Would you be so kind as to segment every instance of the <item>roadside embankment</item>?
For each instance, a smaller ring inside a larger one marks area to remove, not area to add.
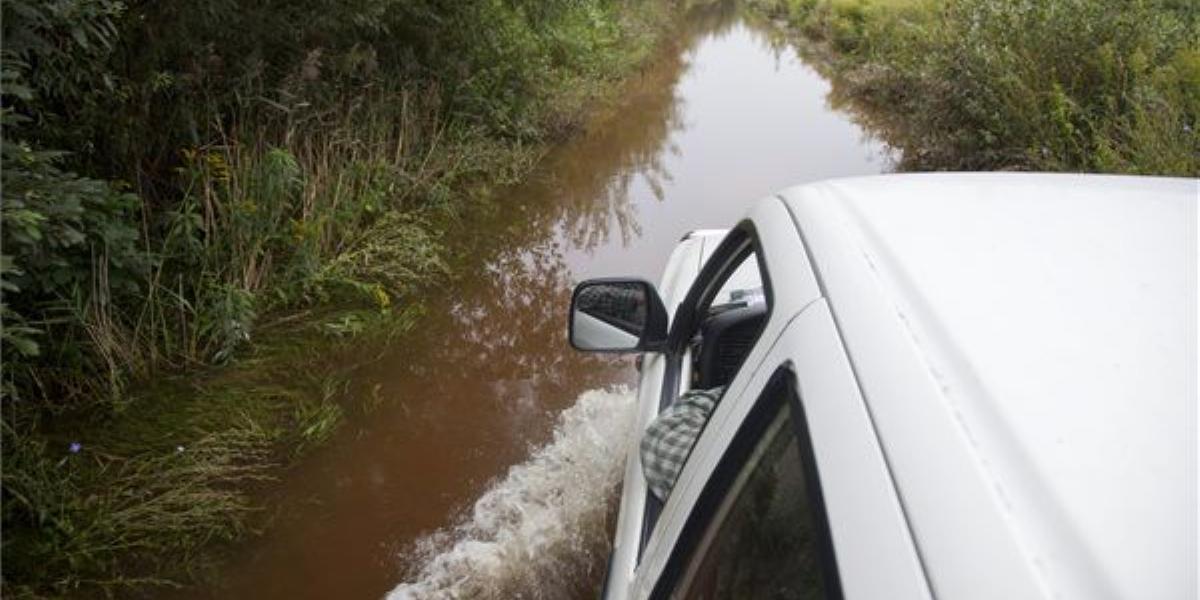
[[[865,119],[886,141],[903,152],[902,170],[1040,170],[1200,176],[1200,9],[1190,0],[1114,3],[1101,0],[1026,0],[1018,2],[975,0],[751,0],[752,10],[785,26],[800,47],[835,79],[841,96],[861,108]]]
[[[214,564],[216,547],[267,525],[269,514],[257,500],[286,466],[327,439],[349,412],[373,410],[343,401],[364,347],[386,349],[421,319],[421,292],[454,276],[443,234],[468,212],[492,205],[493,190],[522,180],[549,145],[576,133],[587,110],[615,92],[615,83],[648,59],[669,22],[669,2],[443,2],[374,0],[243,3],[130,3],[108,0],[59,3],[13,0],[3,5],[3,360],[3,596],[10,597],[126,595],[189,580]]]

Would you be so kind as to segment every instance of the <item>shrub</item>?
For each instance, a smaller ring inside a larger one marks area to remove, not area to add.
[[[1113,3],[1096,0],[1023,0],[1016,2],[957,0],[942,4],[915,1],[821,1],[792,19],[817,38],[829,40],[837,53],[832,63],[849,92],[883,123],[886,138],[904,150],[903,167],[919,169],[1024,169],[1191,175],[1200,174],[1200,137],[1195,133],[1200,114],[1196,101],[1200,86],[1196,71],[1200,22],[1195,6],[1172,1]]]
[[[312,312],[325,349],[355,335],[387,337],[403,332],[420,313],[418,291],[448,275],[442,232],[496,187],[517,182],[548,145],[577,128],[588,100],[607,92],[612,80],[645,57],[666,13],[654,3],[599,0],[291,0],[183,2],[100,0],[4,0],[0,76],[3,92],[2,187],[3,244],[0,259],[3,372],[3,595],[107,593],[184,577],[207,541],[235,539],[245,531],[250,507],[244,488],[328,438],[343,416],[334,379],[296,382],[294,372],[315,371],[307,339],[262,344],[258,329]],[[220,390],[163,381],[221,362],[228,379],[206,372]],[[83,454],[63,450],[75,436],[87,437]]]
[[[622,15],[636,8],[597,0],[540,2],[389,0],[183,3],[106,0],[5,1],[3,58],[6,200],[5,225],[13,234],[4,245],[6,343],[18,358],[5,375],[10,390],[31,400],[62,404],[62,398],[120,398],[126,382],[165,368],[226,361],[252,336],[257,316],[334,298],[374,303],[375,291],[353,298],[330,292],[330,265],[348,263],[344,253],[363,253],[361,238],[386,217],[405,232],[441,227],[470,196],[466,189],[510,182],[530,165],[539,145],[573,129],[586,99],[645,52],[646,30]],[[406,289],[390,273],[405,273],[425,282],[435,261],[397,234],[388,236],[408,250],[385,253],[376,243],[370,256],[387,257],[387,264],[356,266],[349,290]],[[436,230],[414,237],[433,250]],[[396,210],[414,218],[387,217]]]
[[[68,391],[64,400],[74,400],[77,393],[102,395],[123,385],[123,372],[136,369],[140,361],[126,353],[128,336],[117,313],[136,298],[151,260],[141,247],[138,223],[140,204],[138,196],[118,190],[107,182],[80,176],[62,169],[63,153],[35,150],[23,141],[6,138],[0,144],[4,165],[0,178],[5,198],[0,210],[4,226],[3,251],[4,343],[6,392],[41,387],[46,384],[28,368],[36,361],[54,370],[59,378],[57,388]],[[5,121],[15,121],[16,115],[4,114]],[[89,383],[100,378],[100,387]]]

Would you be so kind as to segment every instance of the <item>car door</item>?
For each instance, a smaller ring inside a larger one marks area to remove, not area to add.
[[[738,375],[746,384],[732,387],[712,415],[681,472],[648,541],[631,590],[638,598],[771,598],[928,598],[930,594],[919,558],[856,381],[825,300],[817,300],[787,318],[780,335],[760,340],[764,352]]]
[[[693,368],[693,340],[702,327],[709,308],[731,295],[735,288],[746,288],[745,268],[753,264],[766,309],[765,323],[736,372],[728,384],[726,394],[732,396],[746,384],[746,365],[756,364],[786,323],[786,317],[819,297],[818,286],[788,211],[778,198],[768,198],[757,204],[745,219],[730,230],[715,250],[711,252],[683,299],[669,308],[673,314],[670,340],[664,351],[647,357],[640,387],[641,407],[658,409],[640,419],[644,427],[655,414],[696,383]],[[627,468],[626,481],[605,597],[627,598],[645,547],[655,529],[663,505],[646,490],[638,455],[634,453]],[[647,406],[656,394],[656,407]],[[780,274],[778,278],[771,277],[772,272]],[[630,535],[635,528],[640,534]]]
[[[639,425],[643,428],[681,393],[700,383],[693,368],[695,334],[703,327],[710,306],[734,299],[734,291],[746,292],[761,287],[757,294],[739,294],[739,300],[755,296],[766,313],[760,316],[766,321],[756,336],[741,340],[746,351],[737,362],[721,361],[730,390],[744,385],[744,367],[737,369],[737,363],[755,363],[765,350],[763,340],[775,337],[782,327],[776,308],[786,313],[794,312],[794,303],[810,301],[818,297],[816,283],[796,238],[796,230],[784,205],[776,197],[760,202],[745,220],[735,226],[709,255],[681,300],[670,292],[671,334],[665,348],[643,356],[639,396]],[[663,504],[647,490],[638,452],[632,452],[627,467],[614,544],[603,597],[617,599],[628,598],[647,542],[654,529]],[[780,281],[771,281],[763,258],[765,247],[770,245],[793,246],[798,253],[776,251],[775,255],[789,257],[786,264],[793,272]],[[677,274],[668,267],[663,289],[671,288]],[[752,265],[753,277],[746,269]]]

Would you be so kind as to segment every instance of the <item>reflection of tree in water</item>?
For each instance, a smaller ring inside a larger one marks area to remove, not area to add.
[[[604,367],[607,362],[594,355],[577,353],[569,348],[565,335],[570,293],[570,274],[562,260],[560,251],[551,243],[543,243],[519,252],[504,253],[489,265],[489,279],[479,292],[459,299],[450,310],[463,337],[460,341],[469,353],[460,364],[469,364],[487,379],[528,378],[557,387],[582,380],[597,380],[600,375],[611,376]]]
[[[663,190],[670,177],[665,165],[666,141],[671,133],[683,127],[674,84],[684,67],[682,52],[672,52],[629,83],[619,112],[593,121],[584,136],[548,157],[546,174],[529,186],[546,208],[546,216],[556,221],[564,237],[577,247],[592,249],[606,241],[613,234],[619,234],[624,245],[642,234],[630,197],[630,189],[639,179],[645,182],[657,199],[663,200]]]
[[[615,107],[588,123],[587,133],[549,155],[540,170],[542,175],[518,191],[517,197],[536,206],[541,218],[548,218],[560,228],[563,237],[576,247],[592,250],[617,234],[625,246],[642,233],[630,194],[636,184],[643,183],[657,200],[665,199],[665,189],[673,181],[665,159],[680,152],[670,141],[671,134],[684,129],[683,102],[677,95],[676,85],[688,65],[689,56],[685,49],[707,35],[722,35],[736,23],[736,5],[722,2],[693,8],[671,47],[663,51],[657,60],[624,85],[620,102]]]
[[[854,73],[848,78],[835,72],[822,57],[814,54],[814,47],[808,44],[793,42],[786,30],[767,26],[758,19],[746,20],[747,26],[762,34],[761,38],[777,64],[784,60],[795,58],[819,73],[831,86],[825,98],[826,106],[831,110],[846,115],[859,130],[859,146],[867,146],[877,142],[882,145],[882,158],[896,171],[918,170],[915,165],[910,163],[898,149],[904,147],[904,141],[898,135],[899,127],[892,121],[893,117],[887,112],[871,106],[867,98],[861,94],[861,85],[853,82]]]
[[[436,395],[461,393],[463,381],[471,386],[508,385],[516,382],[539,395],[566,400],[587,389],[599,387],[619,379],[619,373],[629,363],[571,350],[565,336],[571,291],[570,273],[553,238],[515,249],[500,241],[509,238],[503,229],[497,237],[486,236],[495,250],[490,259],[459,282],[454,293],[430,300],[431,309],[411,347],[419,350],[405,366],[414,374],[422,377]]]

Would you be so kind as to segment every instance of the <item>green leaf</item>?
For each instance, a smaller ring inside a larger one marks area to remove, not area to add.
[[[40,355],[40,347],[36,342],[28,338],[22,337],[15,335],[6,335],[4,339],[19,353],[25,357],[31,357]]]

